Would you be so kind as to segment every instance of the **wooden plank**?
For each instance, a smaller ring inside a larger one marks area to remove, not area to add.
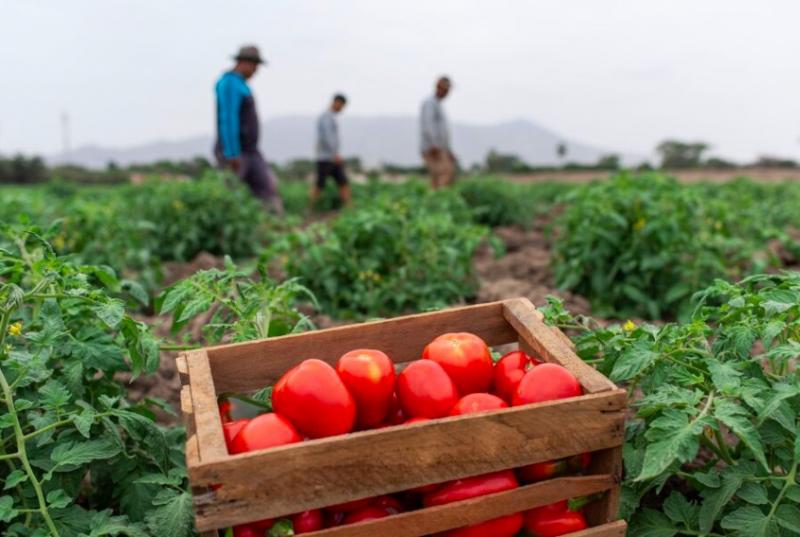
[[[204,350],[187,352],[186,358],[191,388],[192,406],[200,458],[203,462],[228,457],[228,452],[224,440],[221,418],[218,410],[217,397],[211,373],[208,356]]]
[[[374,537],[378,535],[385,537],[417,537],[474,524],[502,516],[519,512],[565,499],[602,492],[613,485],[612,476],[595,475],[583,477],[567,477],[550,480],[502,492],[444,505],[407,512],[381,519],[308,533],[309,537]]]
[[[180,379],[182,384],[188,384],[188,366],[186,362],[186,358],[184,353],[182,353],[175,358],[176,369],[179,374]]]
[[[361,432],[264,450],[207,462],[205,454],[201,452],[201,463],[187,470],[194,485],[223,484],[222,488],[212,494],[194,499],[198,529],[202,530],[267,518],[381,494],[396,492],[427,484],[486,473],[621,445],[623,437],[625,390],[616,391],[542,403],[481,414],[455,417],[407,426]],[[375,453],[392,455],[376,457]]]
[[[626,533],[627,525],[625,521],[620,520],[618,521],[612,522],[599,526],[591,527],[585,530],[580,531],[567,534],[563,537],[625,537]]]
[[[537,311],[531,302],[526,299],[515,299],[504,302],[504,315],[507,320],[520,335],[524,347],[529,348],[546,361],[560,364],[572,372],[583,387],[586,393],[597,393],[616,389],[616,386],[599,372],[579,358],[568,345],[553,333],[552,329],[543,323],[537,315]]]
[[[230,391],[242,392],[256,390],[273,383],[290,368],[305,359],[315,358],[334,363],[347,351],[357,348],[373,348],[381,350],[398,363],[418,359],[425,345],[444,332],[469,331],[483,338],[490,346],[516,342],[517,334],[503,316],[503,302],[483,304],[396,318],[388,320],[352,325],[243,343],[206,348],[210,359],[215,385],[218,393]]]
[[[618,519],[623,468],[622,453],[622,447],[618,446],[593,453],[589,472],[607,474],[613,476],[616,484],[614,488],[600,500],[586,506],[585,513],[588,522],[593,525],[597,525]]]

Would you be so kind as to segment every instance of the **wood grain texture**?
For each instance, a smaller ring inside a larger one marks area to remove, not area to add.
[[[627,525],[625,521],[620,520],[601,525],[602,526],[591,527],[585,530],[571,533],[564,536],[565,537],[625,537],[626,533]]]
[[[224,440],[221,418],[218,410],[217,397],[211,372],[208,356],[204,350],[187,352],[186,359],[191,389],[192,408],[199,451],[199,456],[202,461],[214,460],[228,457],[228,452]]]
[[[503,317],[503,302],[494,302],[402,317],[389,320],[365,323],[255,341],[207,348],[217,392],[237,391],[242,392],[256,390],[273,383],[289,369],[305,359],[317,358],[333,364],[346,352],[358,348],[375,348],[384,352],[397,363],[418,359],[425,345],[438,336],[446,332],[469,331],[483,338],[490,346],[510,343],[517,340],[516,332]]]
[[[516,489],[439,506],[399,514],[381,519],[309,533],[308,537],[374,537],[378,535],[382,537],[417,537],[474,524],[502,516],[519,512],[568,498],[592,494],[608,490],[613,484],[612,476],[595,475],[593,476],[560,478],[525,486]]]
[[[610,475],[614,478],[616,485],[603,499],[586,506],[585,513],[588,523],[595,525],[618,519],[623,466],[622,457],[622,447],[618,446],[593,453],[590,468],[591,473],[601,473]]]
[[[506,319],[520,335],[522,350],[529,348],[546,361],[560,364],[574,374],[587,393],[597,393],[616,389],[616,386],[599,372],[579,358],[569,346],[546,325],[540,320],[541,312],[538,312],[530,301],[526,299],[515,299],[504,302],[504,315]]]
[[[470,476],[621,445],[623,437],[625,390],[616,391],[416,424],[350,434],[244,454],[208,462],[201,447],[201,463],[188,468],[193,485],[224,484],[218,492],[194,499],[198,526],[201,530],[281,515],[463,477]]]
[[[188,366],[186,360],[185,353],[182,353],[176,357],[175,362],[177,371],[182,384],[188,383]]]

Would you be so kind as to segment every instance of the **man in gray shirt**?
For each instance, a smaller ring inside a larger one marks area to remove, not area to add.
[[[317,165],[317,176],[316,181],[312,188],[311,198],[312,206],[318,199],[324,187],[329,176],[333,178],[338,187],[340,197],[344,205],[349,205],[351,198],[351,193],[344,167],[344,161],[340,154],[340,142],[336,115],[342,111],[347,101],[346,97],[341,94],[336,94],[327,110],[317,119],[317,143],[316,147]]]
[[[451,87],[451,83],[448,77],[443,76],[438,79],[434,95],[424,101],[422,105],[420,122],[421,130],[421,148],[422,156],[430,174],[433,188],[436,189],[450,185],[455,181],[456,160],[451,150],[449,129],[441,102],[447,97]]]

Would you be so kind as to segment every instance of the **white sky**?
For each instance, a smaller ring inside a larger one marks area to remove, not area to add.
[[[229,56],[244,42],[257,42],[271,64],[252,81],[261,117],[321,111],[333,91],[343,90],[352,98],[347,113],[358,115],[411,115],[429,92],[436,74],[447,72],[457,85],[447,104],[451,119],[484,123],[517,118],[530,118],[570,139],[620,151],[647,153],[666,136],[710,141],[716,154],[745,160],[763,152],[800,158],[800,0],[489,0],[317,1],[295,0],[0,0],[0,152],[58,152],[61,147],[59,115],[68,110],[72,121],[72,148],[88,143],[121,146],[208,133],[213,129],[212,85],[216,77],[230,65]]]

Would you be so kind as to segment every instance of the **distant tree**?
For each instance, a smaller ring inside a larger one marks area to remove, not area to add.
[[[773,168],[796,168],[799,166],[797,161],[790,159],[778,157],[761,155],[753,165],[754,167]]]
[[[514,154],[503,154],[491,149],[485,159],[485,169],[491,173],[518,173],[528,171],[531,169],[520,157]]]
[[[702,155],[710,146],[703,142],[685,142],[677,140],[667,140],[660,143],[656,149],[662,158],[661,167],[668,169],[682,169],[700,167]]]
[[[345,159],[345,164],[348,170],[354,173],[361,173],[363,170],[361,159],[359,157],[353,156],[354,157],[349,157]]]
[[[621,166],[620,159],[619,155],[613,154],[608,154],[600,157],[595,167],[602,170],[619,170]]]
[[[639,164],[636,168],[637,171],[652,171],[655,169],[651,163],[647,161],[643,161],[643,162]]]
[[[717,157],[709,157],[703,164],[704,167],[714,169],[733,169],[739,166],[734,162]]]

